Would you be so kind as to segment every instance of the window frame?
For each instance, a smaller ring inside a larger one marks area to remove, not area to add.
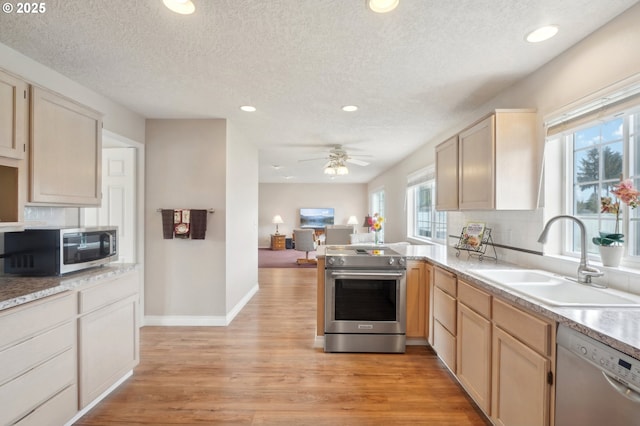
[[[406,227],[407,238],[425,243],[446,244],[447,238],[447,219],[446,212],[440,212],[436,210],[436,195],[435,166],[431,166],[413,174],[408,177],[406,192],[406,199],[407,229]],[[421,189],[426,186],[431,192],[431,203],[429,211],[429,219],[427,222],[431,223],[435,236],[430,237],[419,235],[417,198]],[[437,238],[438,223],[442,223],[444,227],[444,233],[443,238]],[[438,215],[443,215],[443,221],[438,221]]]

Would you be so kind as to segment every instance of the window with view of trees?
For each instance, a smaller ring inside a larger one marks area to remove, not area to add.
[[[596,254],[598,249],[591,241],[591,237],[598,237],[599,231],[614,233],[616,225],[616,218],[614,214],[602,212],[601,197],[615,197],[611,192],[614,186],[620,183],[621,177],[631,178],[637,189],[639,177],[637,171],[640,164],[638,132],[638,113],[624,113],[604,121],[600,121],[565,134],[570,159],[568,168],[571,182],[569,212],[582,220],[587,228],[588,242],[588,252]],[[637,256],[640,251],[640,238],[637,211],[621,208],[619,232],[625,234],[625,239],[628,249],[628,255]],[[569,243],[568,252],[579,252],[579,233],[571,232],[568,239]]]

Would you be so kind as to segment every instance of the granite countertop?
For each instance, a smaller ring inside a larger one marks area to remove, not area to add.
[[[56,294],[76,289],[84,285],[115,276],[137,269],[137,264],[122,264],[115,263],[105,265],[101,267],[89,269],[61,276],[47,277],[21,277],[6,275],[0,275],[0,311]]]
[[[496,295],[517,305],[554,320],[561,324],[572,328],[623,352],[635,358],[640,360],[640,307],[624,307],[590,308],[552,306],[475,276],[468,272],[474,269],[516,268],[523,268],[523,266],[488,259],[481,261],[476,257],[469,257],[464,251],[457,258],[455,249],[440,245],[424,245],[388,244],[392,249],[405,256],[410,260],[426,260],[435,265],[456,274],[460,278],[476,285],[491,294]],[[320,246],[317,253],[318,257],[324,257],[324,246]]]

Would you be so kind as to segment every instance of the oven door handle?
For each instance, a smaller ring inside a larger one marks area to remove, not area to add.
[[[399,278],[403,276],[405,272],[332,272],[331,277],[335,279],[352,278]]]

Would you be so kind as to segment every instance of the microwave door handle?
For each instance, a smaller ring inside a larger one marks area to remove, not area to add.
[[[100,241],[100,253],[104,255],[108,255],[112,253],[111,252],[113,245],[113,237],[111,233],[110,233],[104,232],[106,233],[101,234]],[[109,246],[109,250],[105,250],[105,241],[108,240]]]

